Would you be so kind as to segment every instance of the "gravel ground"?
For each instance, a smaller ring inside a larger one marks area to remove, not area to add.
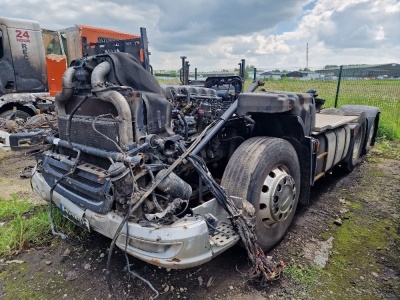
[[[399,235],[400,161],[386,158],[378,151],[372,151],[351,174],[341,176],[340,171],[334,170],[334,174],[320,180],[312,190],[310,206],[299,208],[292,225],[282,241],[273,249],[267,253],[275,262],[284,261],[287,265],[280,279],[265,286],[247,282],[243,275],[250,267],[245,250],[239,246],[234,247],[202,266],[184,270],[165,270],[130,257],[131,268],[152,283],[161,295],[157,299],[367,299],[400,299],[400,293],[398,285],[400,264]],[[110,240],[92,232],[80,240],[74,239],[63,241],[56,238],[48,246],[32,248],[11,258],[3,257],[0,269],[0,299],[111,299],[105,276],[107,253]],[[33,163],[32,159],[24,155],[0,153],[0,174],[1,197],[8,198],[12,194],[31,198],[33,202],[39,200],[30,190],[29,179],[19,179],[19,173],[24,167]],[[132,277],[125,271],[126,257],[119,249],[113,256],[112,279],[114,290],[119,299],[150,299],[155,294],[144,283]],[[18,261],[13,263],[5,263],[10,259]]]

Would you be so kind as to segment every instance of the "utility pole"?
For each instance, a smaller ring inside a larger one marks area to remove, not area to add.
[[[309,59],[308,54],[308,42],[306,45],[306,69],[308,70]]]

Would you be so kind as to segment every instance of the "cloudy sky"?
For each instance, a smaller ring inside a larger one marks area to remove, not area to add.
[[[306,67],[306,44],[309,44],[309,67],[316,67],[335,64],[361,64],[400,63],[400,0],[230,0],[148,0],[144,1],[126,0],[109,1],[105,0],[89,1],[81,0],[1,0],[0,16],[37,20],[45,28],[54,30],[69,27],[75,24],[82,24],[107,28],[130,33],[139,33],[139,27],[147,27],[152,66],[156,69],[174,70],[180,67],[180,55],[186,55],[192,67],[197,67],[199,71],[205,70],[234,69],[243,57],[247,63],[264,70]]]

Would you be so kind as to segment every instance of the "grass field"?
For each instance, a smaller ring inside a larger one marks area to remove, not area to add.
[[[340,87],[338,101],[338,107],[345,104],[351,104],[375,106],[380,108],[381,112],[379,134],[391,140],[400,140],[400,80],[342,80]],[[316,80],[303,81],[299,80],[282,79],[284,80],[267,80],[264,87],[268,90],[279,90],[297,92],[304,92],[312,89],[316,89],[320,97],[326,99],[325,107],[334,107],[337,85],[337,80],[328,81]]]
[[[15,195],[10,199],[5,199],[0,196],[0,257],[9,256],[18,253],[32,245],[40,246],[45,244],[51,240],[50,230],[48,205],[36,204],[28,201],[28,199],[21,199]],[[53,213],[54,223],[56,228],[63,228],[63,232],[70,236],[77,236],[76,226],[62,217],[58,209],[54,209]]]
[[[338,107],[347,104],[351,104],[375,106],[381,109],[380,123],[378,135],[390,140],[400,140],[400,80],[368,80],[360,79],[358,80],[342,80],[340,87],[338,101]],[[282,79],[280,80],[265,80],[265,84],[264,88],[267,90],[275,90],[295,92],[305,92],[312,89],[316,89],[320,97],[326,100],[325,107],[334,107],[337,88],[337,80],[304,80]],[[158,81],[162,84],[179,84],[179,80],[175,79],[163,79]],[[251,84],[251,80],[246,80],[244,88]]]

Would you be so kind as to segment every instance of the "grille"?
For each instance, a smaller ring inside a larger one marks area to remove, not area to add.
[[[67,172],[67,170],[65,170],[56,166],[52,164],[49,164],[49,167],[58,173],[62,175],[65,175]]]
[[[58,184],[69,191],[85,199],[86,200],[97,203],[102,202],[102,199],[97,199],[88,195],[87,194],[77,190],[72,187],[72,186],[62,182],[62,181]]]
[[[103,186],[103,184],[94,181],[87,178],[82,177],[76,174],[73,175],[69,177],[76,180],[82,183],[95,188],[99,188]]]
[[[119,124],[110,118],[101,118],[97,119],[95,124],[96,130],[100,132],[100,134],[93,130],[92,125],[95,118],[89,117],[73,117],[71,122],[70,137],[72,142],[93,147],[95,147],[110,151],[116,151],[117,147],[112,141],[118,144],[119,138]],[[58,116],[58,122],[60,135],[60,139],[67,140],[67,123],[69,116]],[[111,139],[111,141],[105,138],[102,134]]]
[[[78,181],[80,181],[79,182],[92,187],[96,188],[100,188],[104,185],[102,183],[83,177],[78,174],[74,174],[67,177]],[[62,175],[65,175],[67,172],[67,170],[65,170],[52,164],[49,164],[49,167],[58,173]]]
[[[107,213],[111,209],[113,202],[112,192],[113,188],[109,179],[105,177],[99,180],[99,172],[97,167],[85,164],[83,169],[78,167],[73,175],[69,176],[63,180],[55,187],[55,191],[59,193],[67,199],[79,205],[89,209],[97,213]],[[64,175],[68,172],[68,165],[60,161],[47,156],[45,156],[43,162],[43,177],[49,185],[52,185]],[[92,168],[93,172],[90,171]]]

